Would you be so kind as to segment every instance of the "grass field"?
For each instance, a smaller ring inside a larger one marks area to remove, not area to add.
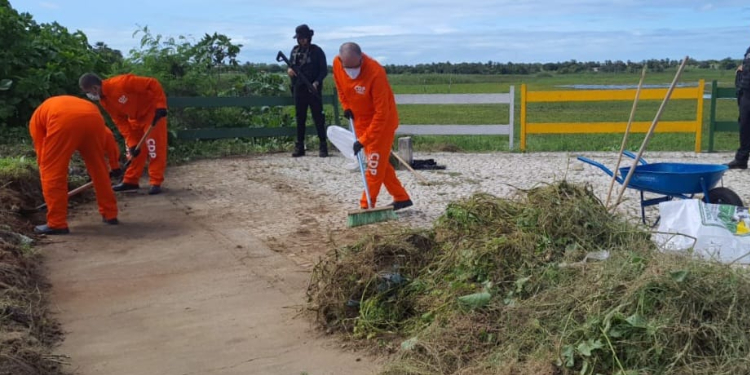
[[[627,84],[635,86],[639,79],[639,74],[625,74],[587,73],[583,74],[557,75],[546,74],[522,76],[436,75],[398,75],[389,77],[396,94],[433,93],[489,93],[508,92],[510,84],[516,87],[515,130],[517,144],[520,131],[520,87],[524,82],[530,91],[571,89],[560,86],[576,84],[618,85]],[[401,124],[475,124],[508,123],[508,105],[399,105]],[[568,122],[627,121],[633,103],[629,101],[614,102],[530,103],[527,118],[531,122]],[[618,150],[622,139],[622,134],[583,134],[579,135],[529,135],[527,142],[527,151],[573,151]],[[416,150],[456,150],[477,152],[488,151],[508,151],[508,136],[420,136],[413,139]],[[687,69],[682,76],[679,83],[697,84],[700,79],[706,80],[706,93],[710,92],[710,82],[716,79],[720,87],[732,87],[734,83],[734,73],[730,71]],[[649,144],[649,150],[693,151],[694,146],[694,134],[662,133],[654,136]],[[674,100],[669,102],[662,116],[663,121],[695,119],[697,107],[693,100]],[[634,121],[652,121],[662,101],[640,101]],[[729,100],[720,100],[717,105],[718,119],[723,120],[736,120],[737,112],[736,102]],[[737,146],[737,135],[732,133],[716,133],[715,150],[734,150]],[[675,71],[656,73],[647,73],[645,84],[669,85],[674,77]],[[707,150],[710,102],[707,98],[704,102],[702,148]],[[629,149],[637,149],[643,139],[644,134],[633,134],[628,145]]]

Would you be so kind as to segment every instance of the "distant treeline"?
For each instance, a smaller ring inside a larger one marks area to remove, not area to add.
[[[618,73],[639,73],[646,63],[650,72],[660,72],[679,66],[682,60],[665,59],[654,59],[637,62],[633,61],[609,60],[602,62],[589,61],[585,62],[573,60],[563,62],[533,63],[525,63],[499,62],[489,61],[485,63],[461,63],[441,62],[410,65],[402,65],[388,64],[384,66],[388,74],[457,74],[502,75],[506,74],[519,75],[535,74],[545,72],[564,74],[591,72]],[[689,59],[688,66],[701,69],[728,70],[734,70],[742,61],[726,58],[721,60],[700,60]],[[286,70],[285,66],[274,64],[260,64],[248,63],[245,65],[269,72],[282,72]]]

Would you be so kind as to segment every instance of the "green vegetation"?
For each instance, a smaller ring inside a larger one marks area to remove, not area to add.
[[[430,230],[382,231],[353,245],[335,249],[315,267],[309,293],[321,326],[367,345],[397,351],[396,359],[386,367],[382,374],[736,374],[749,372],[750,336],[750,277],[746,270],[657,252],[645,231],[608,212],[590,190],[563,182],[530,190],[516,200],[504,200],[483,193],[450,205]]]

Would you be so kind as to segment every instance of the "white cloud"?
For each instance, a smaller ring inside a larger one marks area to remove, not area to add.
[[[679,0],[556,0],[467,0],[460,2],[453,0],[350,0],[344,3],[327,0],[291,1],[282,7],[277,0],[212,0],[208,9],[203,0],[132,0],[128,7],[114,9],[112,5],[102,4],[101,14],[94,19],[86,16],[87,2],[80,0],[66,0],[65,12],[49,10],[60,0],[48,0],[44,2],[22,1],[24,10],[55,20],[72,29],[82,29],[92,42],[101,41],[126,53],[140,42],[131,35],[137,24],[149,25],[154,33],[168,36],[191,35],[198,40],[206,33],[218,32],[243,45],[241,56],[242,61],[274,62],[278,49],[288,53],[296,41],[292,37],[296,25],[306,23],[316,31],[312,41],[324,48],[330,61],[342,42],[357,41],[366,53],[393,64],[441,61],[461,62],[489,60],[507,62],[622,59],[639,60],[649,58],[682,58],[686,54],[699,58],[719,58],[738,55],[746,49],[747,38],[726,35],[750,35],[750,11],[745,0],[711,0],[707,3]],[[152,4],[151,12],[138,11]],[[162,16],[169,9],[169,17]]]
[[[40,1],[39,6],[46,9],[50,9],[55,10],[60,8],[60,6],[58,4],[50,2],[41,2]]]

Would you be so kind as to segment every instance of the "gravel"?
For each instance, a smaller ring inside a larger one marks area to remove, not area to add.
[[[398,212],[401,221],[417,226],[426,226],[442,214],[448,203],[471,195],[477,192],[484,192],[503,197],[510,197],[519,190],[566,179],[570,182],[581,184],[590,184],[599,198],[605,200],[611,178],[599,169],[577,160],[579,154],[598,161],[612,169],[617,161],[617,152],[547,153],[483,153],[479,154],[457,153],[419,153],[414,155],[414,159],[434,159],[438,165],[446,166],[446,170],[421,170],[417,171],[431,183],[427,186],[418,184],[418,180],[407,170],[397,171],[397,175],[411,196],[414,206]],[[313,195],[323,195],[349,209],[356,209],[362,189],[360,171],[352,169],[353,163],[335,152],[331,158],[320,158],[313,156],[292,158],[285,154],[264,155],[253,160],[272,173],[285,176]],[[698,154],[690,152],[645,152],[644,157],[649,163],[666,162],[721,164],[732,159],[733,153]],[[732,170],[724,174],[723,185],[731,189],[741,197],[746,206],[750,203],[750,171]],[[624,202],[617,210],[633,220],[640,220],[640,198],[638,190],[627,189]],[[390,203],[392,197],[383,189],[378,199],[379,205]],[[658,217],[658,207],[654,206],[646,210],[650,218]],[[613,192],[613,201],[622,185],[616,183]],[[632,159],[623,158],[623,166],[632,165]]]

